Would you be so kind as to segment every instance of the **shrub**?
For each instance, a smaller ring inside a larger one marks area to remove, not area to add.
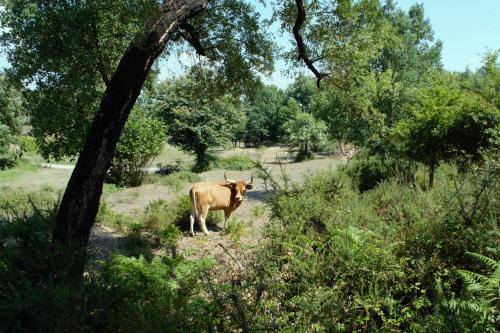
[[[236,155],[231,157],[223,158],[218,158],[214,164],[213,169],[219,169],[239,171],[247,170],[255,168],[255,162],[250,158],[246,156],[242,155]]]
[[[204,163],[194,166],[193,171],[196,172],[202,172],[216,169],[229,170],[240,171],[252,169],[256,166],[255,162],[250,158],[246,156],[242,155],[237,155],[225,158],[223,157],[218,157],[211,155],[207,154],[205,158]]]
[[[159,121],[145,116],[136,111],[130,116],[124,128],[117,146],[114,158],[108,172],[107,179],[108,182],[124,186],[137,186],[141,184],[147,172],[145,168],[152,160],[155,157],[160,154],[165,142],[165,130],[163,124]]]
[[[410,183],[414,181],[414,175],[417,169],[417,164],[407,161],[407,160],[395,158],[386,154],[371,154],[366,150],[362,150],[356,154],[356,155],[344,169],[353,180],[359,191],[362,192],[368,191],[377,186],[380,182],[392,178],[396,178],[405,183]]]
[[[83,318],[85,305],[81,290],[61,282],[56,282],[51,273],[56,266],[69,264],[66,262],[56,262],[51,255],[51,236],[56,217],[58,202],[57,197],[52,190],[45,189],[39,192],[23,193],[19,191],[3,191],[0,202],[0,332],[81,332],[86,331],[86,324]]]
[[[228,224],[227,226],[226,233],[231,241],[232,242],[237,246],[241,246],[241,239],[244,233],[244,221],[243,221],[239,219],[235,219],[235,220]]]
[[[156,257],[149,263],[143,258],[131,258],[120,256],[116,256],[91,278],[86,289],[89,295],[89,321],[102,332],[198,332],[212,326],[207,318],[207,301],[199,296],[203,285],[203,274],[213,266],[213,262],[209,260],[186,261],[181,258],[175,259],[162,258]]]
[[[170,187],[177,192],[178,192],[187,184],[201,181],[201,177],[197,174],[192,172],[186,171],[181,171],[177,172],[171,173],[165,176],[156,175],[148,177],[148,182],[156,183]]]
[[[300,161],[311,158],[311,149],[315,146],[320,146],[325,143],[327,130],[326,124],[320,120],[316,120],[311,114],[305,113],[297,113],[294,118],[289,120],[283,125],[285,134],[284,138],[284,142],[292,148],[298,148],[299,151],[295,161]]]
[[[439,307],[440,315],[443,316],[443,325],[441,329],[448,332],[457,331],[465,331],[464,328],[469,332],[498,332],[500,325],[499,295],[500,285],[500,261],[497,259],[500,253],[499,249],[488,248],[488,254],[494,258],[476,253],[472,253],[468,252],[467,255],[487,269],[488,274],[483,274],[466,270],[459,269],[455,271],[465,283],[465,289],[460,297],[449,300],[443,300]]]
[[[437,289],[438,282],[445,299],[463,291],[463,285],[452,272],[455,268],[478,269],[477,264],[465,255],[468,250],[480,253],[497,239],[500,206],[493,193],[498,192],[499,183],[495,165],[465,176],[452,167],[437,169],[435,188],[425,192],[401,182],[398,178],[390,177],[369,192],[358,194],[356,180],[352,184],[346,170],[339,172],[324,172],[306,180],[304,187],[292,187],[271,197],[270,205],[272,218],[264,233],[264,240],[236,293],[246,300],[244,310],[247,318],[253,318],[252,329],[283,331],[290,330],[299,332],[322,331],[439,331],[439,327],[444,327],[446,318],[434,312],[441,304]],[[466,323],[459,330],[468,330]]]
[[[161,200],[151,202],[145,210],[141,220],[142,220],[142,228],[153,236],[160,246],[171,249],[175,249],[176,244],[181,235],[178,225],[189,221],[189,200],[187,196],[183,196],[172,202],[168,202]]]
[[[123,232],[128,232],[133,224],[138,220],[134,216],[118,213],[109,208],[109,207],[105,202],[100,205],[99,211],[96,218],[96,223],[102,224],[102,225],[110,227],[118,231]]]

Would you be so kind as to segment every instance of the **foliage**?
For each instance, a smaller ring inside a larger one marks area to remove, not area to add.
[[[485,158],[485,164],[472,172],[459,173],[452,165],[444,165],[437,169],[435,187],[425,192],[400,181],[396,172],[370,191],[359,193],[356,175],[352,181],[348,169],[323,172],[308,178],[303,186],[291,185],[280,189],[269,199],[271,219],[256,250],[239,264],[239,274],[220,266],[215,271],[212,260],[187,260],[178,255],[151,259],[118,256],[91,270],[82,291],[52,284],[38,273],[46,270],[46,252],[49,235],[40,219],[23,227],[22,219],[8,226],[16,234],[1,226],[2,246],[0,253],[0,296],[9,298],[2,305],[0,327],[6,330],[18,325],[27,330],[62,331],[66,330],[133,331],[200,331],[212,329],[216,331],[292,331],[296,332],[327,331],[495,331],[498,325],[496,276],[488,267],[494,260],[467,252],[487,253],[487,248],[498,241],[498,218],[500,202],[494,194],[499,192],[498,159],[494,153]],[[157,201],[133,218],[122,218],[128,224],[125,229],[172,250],[179,235],[178,223],[187,223],[188,199],[183,197],[171,202]],[[238,244],[242,237],[243,221],[229,223],[229,236]],[[4,242],[20,234],[21,243]],[[459,273],[472,282],[463,284]],[[29,313],[27,320],[20,320],[22,313]],[[48,304],[53,311],[41,311]],[[69,306],[76,301],[79,307]]]
[[[50,237],[57,211],[57,205],[42,205],[40,200],[36,200],[36,210],[24,214],[24,207],[19,207],[8,221],[4,220],[0,224],[0,331],[40,332],[91,332],[95,331],[114,332],[118,330],[126,332],[153,332],[159,329],[165,331],[192,330],[197,331],[199,327],[205,327],[206,323],[199,315],[207,309],[207,301],[198,295],[203,287],[202,282],[203,273],[213,266],[212,260],[187,261],[179,257],[175,259],[156,257],[150,264],[141,257],[137,259],[119,256],[97,266],[85,280],[82,288],[68,285],[59,281],[49,274],[55,264],[50,255]],[[40,199],[51,201],[45,194],[39,193]]]
[[[177,192],[181,191],[186,184],[201,181],[201,177],[197,174],[192,172],[186,171],[179,171],[177,172],[171,173],[165,176],[159,175],[149,176],[147,179],[148,182],[156,183],[170,187]]]
[[[289,85],[286,90],[286,94],[288,98],[293,98],[298,103],[300,107],[302,112],[309,112],[310,104],[313,97],[318,91],[315,80],[308,76],[303,75],[299,75],[294,81],[294,82]]]
[[[131,258],[120,256],[116,256],[91,278],[88,284],[87,289],[90,295],[89,304],[89,321],[102,331],[109,332],[159,332],[200,331],[210,324],[203,320],[206,302],[200,297],[196,297],[202,288],[202,273],[214,265],[211,260],[186,261],[181,258],[173,259],[156,257],[149,263],[143,258]]]
[[[4,75],[0,73],[0,152],[0,156],[8,152],[9,145],[16,142],[15,136],[20,134],[27,120],[25,114],[26,112],[24,108],[22,96],[20,91],[9,85]]]
[[[499,298],[500,278],[500,262],[487,256],[476,253],[472,253],[468,252],[467,255],[471,257],[488,269],[492,273],[485,275],[467,270],[456,270],[456,272],[465,283],[466,287],[461,298],[444,301],[441,307],[441,311],[446,319],[444,329],[449,331],[466,328],[468,332],[498,332],[500,321],[499,306],[498,302]],[[497,258],[499,252],[498,249],[487,248],[488,252]]]
[[[285,104],[286,98],[285,93],[280,89],[273,85],[263,85],[253,94],[248,97],[245,101],[245,111],[247,115],[247,122],[245,128],[244,140],[246,145],[256,147],[270,142],[274,142],[278,140],[279,130],[283,123],[280,116],[280,108]]]
[[[303,331],[350,331],[359,330],[368,331],[435,330],[446,325],[446,319],[432,314],[440,305],[440,299],[436,293],[434,279],[439,279],[442,293],[448,297],[462,288],[452,271],[458,267],[475,267],[475,263],[464,256],[467,251],[481,251],[498,238],[498,200],[491,195],[499,186],[498,177],[488,177],[486,182],[491,190],[481,190],[481,178],[492,172],[484,169],[464,180],[468,188],[455,188],[450,178],[463,179],[451,168],[439,169],[435,189],[426,192],[415,190],[393,178],[366,193],[358,194],[352,187],[349,177],[344,173],[327,172],[306,180],[304,187],[293,187],[271,199],[272,220],[265,233],[266,242],[255,258],[255,268],[247,269],[247,278],[240,289],[243,294],[248,292],[252,295],[246,305],[247,317],[253,316],[252,328],[265,329]],[[476,217],[473,224],[465,223],[469,210],[477,204],[473,197],[477,198],[486,214]],[[252,302],[259,300],[257,304],[266,304],[265,310]],[[465,211],[460,208],[460,202],[465,205]],[[260,288],[264,292],[251,291]]]
[[[432,186],[434,168],[442,161],[467,157],[476,160],[480,159],[480,150],[497,146],[500,142],[500,111],[477,95],[470,94],[453,87],[457,83],[449,76],[435,74],[433,85],[428,89],[422,89],[419,94],[418,103],[414,108],[412,114],[409,118],[398,123],[391,131],[389,138],[394,145],[396,152],[403,156],[426,164],[429,168],[429,185]]]
[[[155,157],[161,153],[165,140],[165,129],[160,121],[141,114],[137,111],[131,115],[122,133],[116,149],[115,155],[109,170],[107,180],[108,182],[124,186],[137,186],[141,184],[147,173],[145,169]]]
[[[247,156],[243,155],[235,155],[228,157],[212,157],[208,160],[209,162],[205,170],[212,170],[216,169],[227,170],[242,171],[252,169],[255,167],[255,163],[252,159]]]
[[[58,0],[49,3],[37,0],[24,1],[18,0],[4,0],[1,18],[3,28],[1,41],[8,54],[8,59],[12,66],[7,72],[16,82],[34,86],[33,90],[27,92],[28,108],[32,120],[33,132],[44,156],[59,159],[66,156],[75,157],[80,150],[91,120],[97,109],[107,83],[111,78],[125,49],[147,25],[148,21],[158,13],[157,0],[135,1],[100,0],[94,1],[75,1]],[[253,6],[241,0],[211,0],[205,12],[190,21],[206,50],[206,65],[214,74],[213,82],[217,84],[217,91],[231,91],[238,93],[256,84],[256,72],[270,73],[273,67],[273,46]],[[192,49],[184,38],[175,37],[169,44],[169,53],[191,53]],[[150,82],[156,77],[157,67],[149,76]]]
[[[414,5],[406,12],[399,8],[394,1],[375,1],[369,0],[357,1],[349,0],[336,2],[306,0],[303,5],[307,10],[307,16],[301,32],[306,44],[309,58],[315,60],[314,65],[321,73],[328,74],[323,78],[321,91],[311,98],[309,105],[311,112],[328,124],[332,137],[342,142],[349,142],[363,146],[371,136],[379,134],[407,115],[406,105],[413,103],[417,89],[425,85],[427,80],[426,72],[440,67],[441,42],[435,42],[429,20],[424,17],[423,5]],[[290,31],[295,23],[296,15],[295,2],[290,0],[276,3],[276,15],[282,20],[282,30]],[[286,54],[288,60],[294,65],[298,65],[295,48]]]
[[[496,51],[485,54],[482,67],[478,69],[473,73],[469,70],[464,71],[466,72],[456,74],[462,88],[480,95],[487,101],[494,105],[500,110],[500,93],[497,88],[500,84],[500,65],[498,58],[500,51]]]
[[[187,223],[185,222],[189,220],[189,201],[187,197],[183,196],[172,202],[167,203],[167,202],[160,200],[151,202],[145,210],[141,219],[142,223],[141,228],[152,234],[152,235],[159,244],[161,246],[167,248],[174,248],[181,235],[178,225]]]
[[[298,148],[299,152],[296,159],[299,161],[305,159],[311,158],[311,147],[323,144],[326,139],[326,126],[324,122],[320,120],[316,120],[311,114],[303,113],[297,113],[294,118],[291,119],[284,124],[284,130],[286,134],[283,141],[292,148]]]
[[[369,150],[364,149],[358,152],[355,156],[343,170],[353,179],[353,184],[360,192],[364,192],[373,189],[380,183],[391,178],[401,180],[403,183],[410,184],[415,180],[416,164],[405,160],[395,158],[387,154],[370,154]]]
[[[2,44],[9,49],[8,56],[12,67],[7,73],[16,81],[31,84],[36,88],[27,93],[27,102],[34,134],[45,157],[61,158],[65,156],[75,156],[81,147],[87,130],[98,105],[99,99],[124,50],[129,42],[142,27],[153,9],[154,1],[144,1],[140,3],[108,0],[78,2],[58,1],[43,4],[38,1],[27,1],[9,0],[3,1],[2,24],[6,28],[2,35]]]
[[[241,246],[241,239],[244,233],[244,221],[243,221],[239,219],[234,219],[229,223],[228,224],[226,229],[226,233],[231,241],[231,242],[237,246]]]
[[[231,142],[237,133],[244,125],[244,115],[238,106],[237,101],[228,95],[211,98],[202,82],[190,77],[184,77],[171,81],[165,82],[158,88],[159,90],[154,100],[161,116],[166,123],[169,142],[188,152],[194,152],[197,157],[197,165],[203,164],[207,148],[223,146]]]
[[[38,192],[24,192],[13,190],[2,192],[0,200],[0,331],[58,332],[77,331],[86,325],[79,315],[84,305],[78,303],[79,290],[64,284],[56,284],[51,273],[56,266],[68,264],[54,261],[50,253],[51,244],[50,239],[51,231],[54,225],[57,212],[58,200],[53,190],[47,189]]]

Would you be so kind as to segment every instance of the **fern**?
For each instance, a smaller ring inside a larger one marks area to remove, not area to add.
[[[472,327],[472,331],[493,332],[497,330],[500,317],[499,305],[500,295],[500,261],[494,259],[477,253],[467,253],[467,254],[492,271],[489,275],[485,275],[465,270],[456,270],[455,272],[461,277],[465,284],[465,289],[467,293],[467,298],[457,299],[453,299],[444,302],[443,307],[451,315],[455,322],[462,326]],[[500,252],[498,249],[488,249],[489,253],[496,255]]]

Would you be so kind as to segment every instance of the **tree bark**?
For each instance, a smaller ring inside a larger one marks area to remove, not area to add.
[[[204,164],[206,156],[206,150],[208,150],[204,147],[200,147],[195,150],[196,158],[196,165],[200,167]]]
[[[86,249],[91,229],[98,211],[105,176],[115,152],[117,142],[131,110],[142,89],[145,80],[155,60],[161,53],[179,25],[200,12],[206,7],[208,0],[163,1],[159,9],[156,17],[149,22],[144,33],[130,43],[121,59],[115,72],[107,86],[98,111],[93,121],[83,148],[67,186],[59,208],[56,224],[53,234],[52,250],[56,265],[53,274],[56,279],[66,279],[77,284],[81,284],[86,258]]]

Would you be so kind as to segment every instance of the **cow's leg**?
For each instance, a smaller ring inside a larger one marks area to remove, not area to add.
[[[195,216],[194,218],[193,213],[191,213],[190,216],[190,230],[189,234],[192,238],[194,235],[194,226]]]
[[[230,209],[226,209],[225,211],[224,209],[224,230],[227,230],[227,222],[231,214],[231,210]]]
[[[204,234],[208,236],[209,234],[208,229],[207,229],[205,221],[206,221],[206,217],[208,216],[209,207],[207,206],[208,207],[204,207],[202,213],[201,211],[200,220],[200,225],[202,230]]]
[[[194,194],[192,190],[189,191],[190,205],[190,229],[189,234],[192,238],[194,235],[194,222],[197,215],[196,201],[195,200]]]

